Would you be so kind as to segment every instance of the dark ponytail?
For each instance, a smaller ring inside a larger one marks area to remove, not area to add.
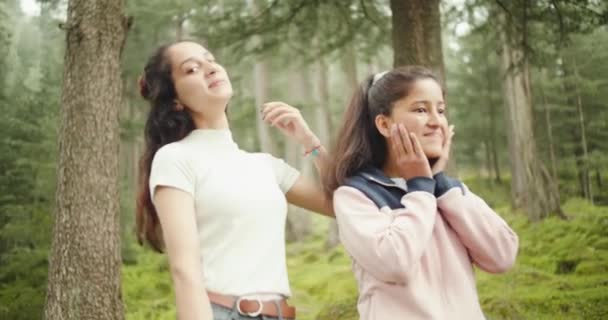
[[[416,66],[395,68],[389,72],[367,77],[358,88],[346,110],[341,127],[338,133],[335,146],[332,148],[331,157],[323,179],[325,192],[330,197],[337,188],[345,182],[346,178],[353,175],[367,166],[383,167],[388,156],[387,143],[385,137],[381,135],[375,124],[375,119],[379,114],[390,116],[394,103],[408,95],[412,85],[418,79],[434,79],[437,83],[441,83],[435,75],[427,68]]]
[[[194,121],[189,113],[185,109],[177,111],[175,102],[176,96],[175,88],[171,75],[171,66],[166,52],[170,45],[166,45],[158,48],[154,55],[150,57],[144,69],[144,73],[139,80],[140,95],[149,102],[151,108],[146,121],[144,133],[145,137],[145,149],[139,163],[138,195],[136,205],[136,229],[138,241],[142,245],[146,240],[158,253],[163,251],[163,243],[158,216],[153,204],[149,188],[149,180],[152,161],[156,153],[162,146],[182,139],[195,129]]]
[[[375,115],[373,115],[369,107],[369,90],[373,81],[373,76],[369,76],[362,82],[352,98],[345,112],[343,123],[339,131],[327,170],[324,179],[324,191],[330,196],[336,188],[342,184],[345,179],[368,165],[374,165],[379,166],[384,162],[386,155],[386,142],[376,128],[374,122]]]

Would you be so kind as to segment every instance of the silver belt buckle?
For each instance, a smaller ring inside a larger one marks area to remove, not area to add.
[[[250,317],[255,317],[260,316],[263,310],[263,304],[260,298],[258,297],[254,299],[244,299],[243,297],[239,297],[236,302],[237,306],[237,311],[242,315],[246,315]],[[248,300],[255,301],[259,304],[259,309],[257,311],[249,313],[250,312],[243,312],[240,307],[240,304],[241,300]]]

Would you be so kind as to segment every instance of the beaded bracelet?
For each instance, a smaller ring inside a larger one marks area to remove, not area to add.
[[[319,150],[321,147],[321,145],[319,145],[307,151],[304,154],[305,157],[309,155],[309,154],[315,157],[319,155]]]

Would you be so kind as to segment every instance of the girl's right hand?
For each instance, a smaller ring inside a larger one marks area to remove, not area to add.
[[[432,171],[428,160],[417,138],[413,133],[409,133],[403,124],[394,124],[391,128],[391,146],[396,157],[396,163],[399,169],[401,177],[407,180],[417,177],[425,177],[432,178]]]

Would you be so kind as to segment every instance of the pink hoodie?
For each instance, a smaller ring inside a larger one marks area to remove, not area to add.
[[[462,188],[452,188],[437,199],[431,193],[424,191],[414,191],[403,196],[400,201],[406,208],[392,210],[388,207],[379,208],[358,189],[347,186],[339,187],[334,194],[334,207],[339,228],[340,239],[353,260],[353,270],[359,286],[358,311],[362,320],[445,319],[460,319],[467,320],[484,319],[477,295],[473,264],[490,273],[501,273],[509,269],[514,263],[518,247],[518,237],[500,217],[480,198],[471,192],[463,184]]]

